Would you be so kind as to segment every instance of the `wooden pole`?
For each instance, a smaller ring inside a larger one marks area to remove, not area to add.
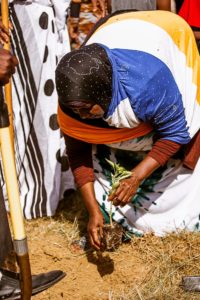
[[[5,90],[6,104],[4,101],[3,91],[1,91],[0,104],[0,147],[1,151],[4,174],[6,185],[8,197],[9,206],[10,210],[11,222],[13,230],[13,242],[18,264],[19,265],[20,273],[21,300],[30,300],[32,293],[32,280],[30,264],[27,241],[25,230],[24,221],[21,205],[17,176],[15,161],[14,150],[13,128],[12,123],[13,120],[12,115],[12,100],[11,81],[5,86]],[[1,4],[2,20],[4,25],[8,30],[9,26],[9,19],[8,0],[1,0]],[[10,49],[10,43],[6,44],[6,42],[4,48],[8,50]]]

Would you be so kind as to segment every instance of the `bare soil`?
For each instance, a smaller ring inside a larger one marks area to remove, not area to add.
[[[200,275],[200,253],[199,249],[200,239],[200,233],[188,233],[184,232],[177,235],[173,234],[162,238],[150,235],[140,238],[134,237],[131,242],[122,244],[115,252],[108,252],[98,253],[90,249],[82,250],[73,246],[73,242],[78,239],[86,233],[87,214],[80,198],[77,194],[73,194],[61,202],[61,206],[56,216],[52,218],[45,218],[37,220],[27,221],[26,225],[32,269],[32,273],[35,274],[52,270],[60,269],[66,272],[66,277],[54,286],[40,294],[36,295],[33,299],[38,300],[107,300],[151,300],[200,299],[200,294],[196,293],[187,293],[183,291],[180,285],[182,276],[189,275]]]

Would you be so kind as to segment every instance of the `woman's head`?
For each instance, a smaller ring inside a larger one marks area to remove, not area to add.
[[[88,118],[93,111],[95,111],[98,117],[102,117],[102,111],[106,112],[111,101],[112,95],[112,68],[105,50],[97,44],[91,44],[93,45],[86,46],[78,50],[76,50],[65,55],[61,60],[56,69],[56,85],[60,104],[64,107],[69,108],[76,113],[81,110],[86,114],[89,110]]]

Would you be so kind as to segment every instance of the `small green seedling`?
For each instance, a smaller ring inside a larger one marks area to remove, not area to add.
[[[109,192],[109,195],[113,194],[115,192],[119,185],[121,180],[131,177],[132,173],[132,172],[127,170],[123,167],[118,164],[111,161],[107,159],[106,160],[113,169],[113,174],[111,174],[111,188]],[[110,209],[109,216],[111,228],[113,226],[112,217],[112,206],[113,204],[111,200],[110,205]]]

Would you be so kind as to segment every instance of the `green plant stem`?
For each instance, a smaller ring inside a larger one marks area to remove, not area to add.
[[[107,159],[106,160],[111,167],[112,167],[114,172],[111,176],[112,185],[111,187],[110,194],[114,193],[115,191],[119,185],[121,180],[128,178],[132,175],[132,172],[127,170],[119,165]],[[113,203],[111,200],[110,204],[110,208],[109,215],[110,223],[111,227],[113,227],[112,214],[112,209]]]

